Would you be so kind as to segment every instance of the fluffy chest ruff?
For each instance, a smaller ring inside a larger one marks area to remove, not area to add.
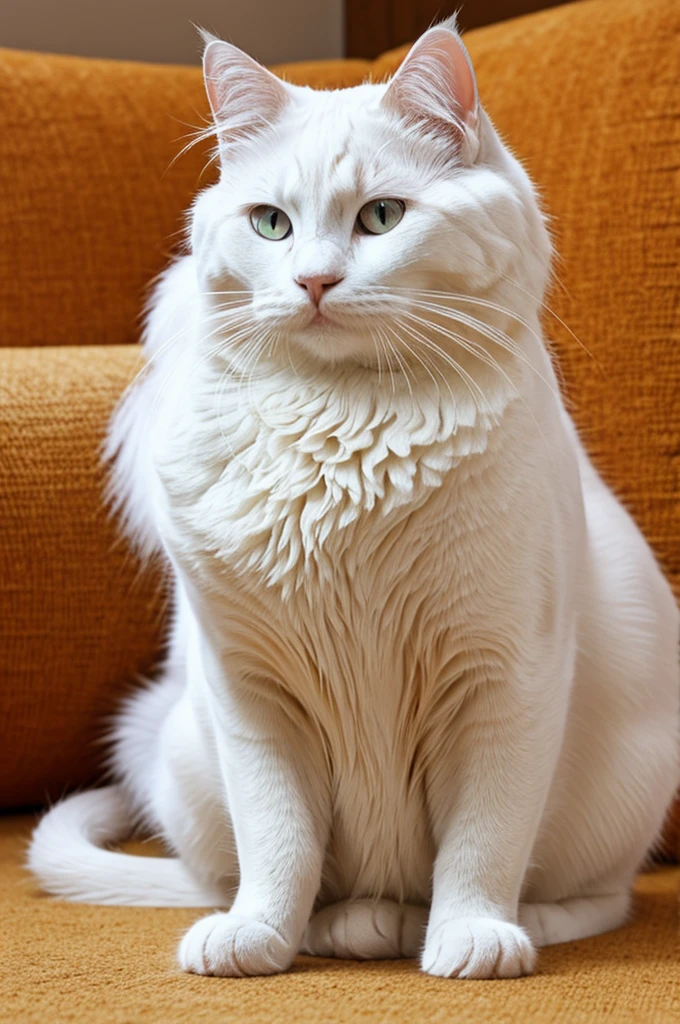
[[[339,556],[350,547],[376,548],[382,535],[424,503],[462,461],[488,452],[491,436],[517,392],[497,382],[484,402],[457,382],[454,390],[446,379],[443,386],[427,378],[410,381],[363,370],[328,369],[311,380],[299,379],[292,370],[284,370],[244,383],[220,380],[219,370],[205,373],[192,389],[190,399],[164,435],[155,460],[166,496],[166,540],[175,554],[219,564],[252,587],[276,587],[284,600],[294,591],[322,579],[332,582]]]
[[[216,414],[213,387],[204,381],[167,434],[156,461],[166,497],[164,542],[199,599],[204,629],[209,632],[231,677],[267,691],[322,743],[332,778],[334,812],[324,899],[386,894],[398,899],[428,900],[432,854],[424,789],[428,766],[465,690],[451,680],[472,680],[478,655],[465,640],[478,593],[470,567],[454,581],[456,565],[465,565],[465,549],[491,525],[486,492],[501,462],[498,450],[511,396],[496,390],[495,405],[482,410],[468,395],[421,382],[419,391],[361,372],[345,376],[337,371],[311,387],[288,374],[254,383],[251,390],[229,387]],[[472,515],[469,494],[488,512]]]

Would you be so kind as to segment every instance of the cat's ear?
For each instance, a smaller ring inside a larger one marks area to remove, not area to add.
[[[222,157],[229,151],[229,145],[258,133],[275,121],[288,100],[288,94],[284,84],[273,74],[238,48],[205,32],[200,31],[205,43],[203,58],[203,69],[205,86],[212,112]]]
[[[395,111],[408,122],[422,125],[425,130],[446,135],[467,162],[473,162],[478,152],[479,104],[475,75],[466,49],[456,29],[455,16],[425,32],[411,49],[390,83],[382,101],[387,108]]]

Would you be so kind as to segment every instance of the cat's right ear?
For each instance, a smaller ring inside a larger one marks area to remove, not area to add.
[[[441,24],[427,30],[413,46],[389,84],[382,101],[385,107],[395,111],[410,124],[419,126],[451,141],[452,151],[461,154],[467,162],[473,163],[479,147],[479,105],[476,81],[470,58],[457,30],[455,15]]]
[[[205,86],[212,112],[222,159],[228,154],[230,146],[260,132],[275,121],[288,100],[288,95],[284,84],[273,74],[238,48],[202,31],[205,47],[203,58],[203,69]]]

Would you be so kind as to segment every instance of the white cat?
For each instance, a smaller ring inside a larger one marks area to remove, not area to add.
[[[97,903],[231,906],[196,922],[181,942],[178,960],[187,971],[226,976],[283,972],[299,951],[361,959],[420,954],[423,970],[442,977],[513,977],[532,971],[536,947],[617,928],[628,915],[630,882],[658,832],[678,780],[678,613],[670,591],[641,533],[592,468],[562,402],[539,322],[552,248],[531,184],[482,110],[466,52],[451,20],[424,33],[390,84],[323,92],[284,84],[233,46],[209,39],[203,63],[220,146],[221,180],[198,197],[192,212],[191,253],[168,270],[156,291],[146,333],[147,371],[124,400],[113,423],[109,453],[117,453],[113,487],[141,550],[162,552],[173,574],[175,611],[169,654],[161,679],[129,701],[115,728],[114,786],[70,797],[47,813],[34,834],[29,863],[46,890],[63,897]],[[132,858],[100,848],[129,834],[134,821],[162,834],[175,859]]]

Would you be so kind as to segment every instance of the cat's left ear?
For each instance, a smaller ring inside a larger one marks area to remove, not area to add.
[[[233,45],[201,31],[205,44],[203,59],[204,82],[215,124],[222,158],[228,153],[230,145],[248,138],[262,131],[276,120],[289,99],[284,83],[255,60]]]
[[[409,122],[422,125],[425,130],[446,135],[467,164],[474,162],[479,148],[479,104],[476,81],[470,58],[457,30],[454,17],[426,31],[413,46],[390,83],[382,101],[386,107],[395,111]]]

